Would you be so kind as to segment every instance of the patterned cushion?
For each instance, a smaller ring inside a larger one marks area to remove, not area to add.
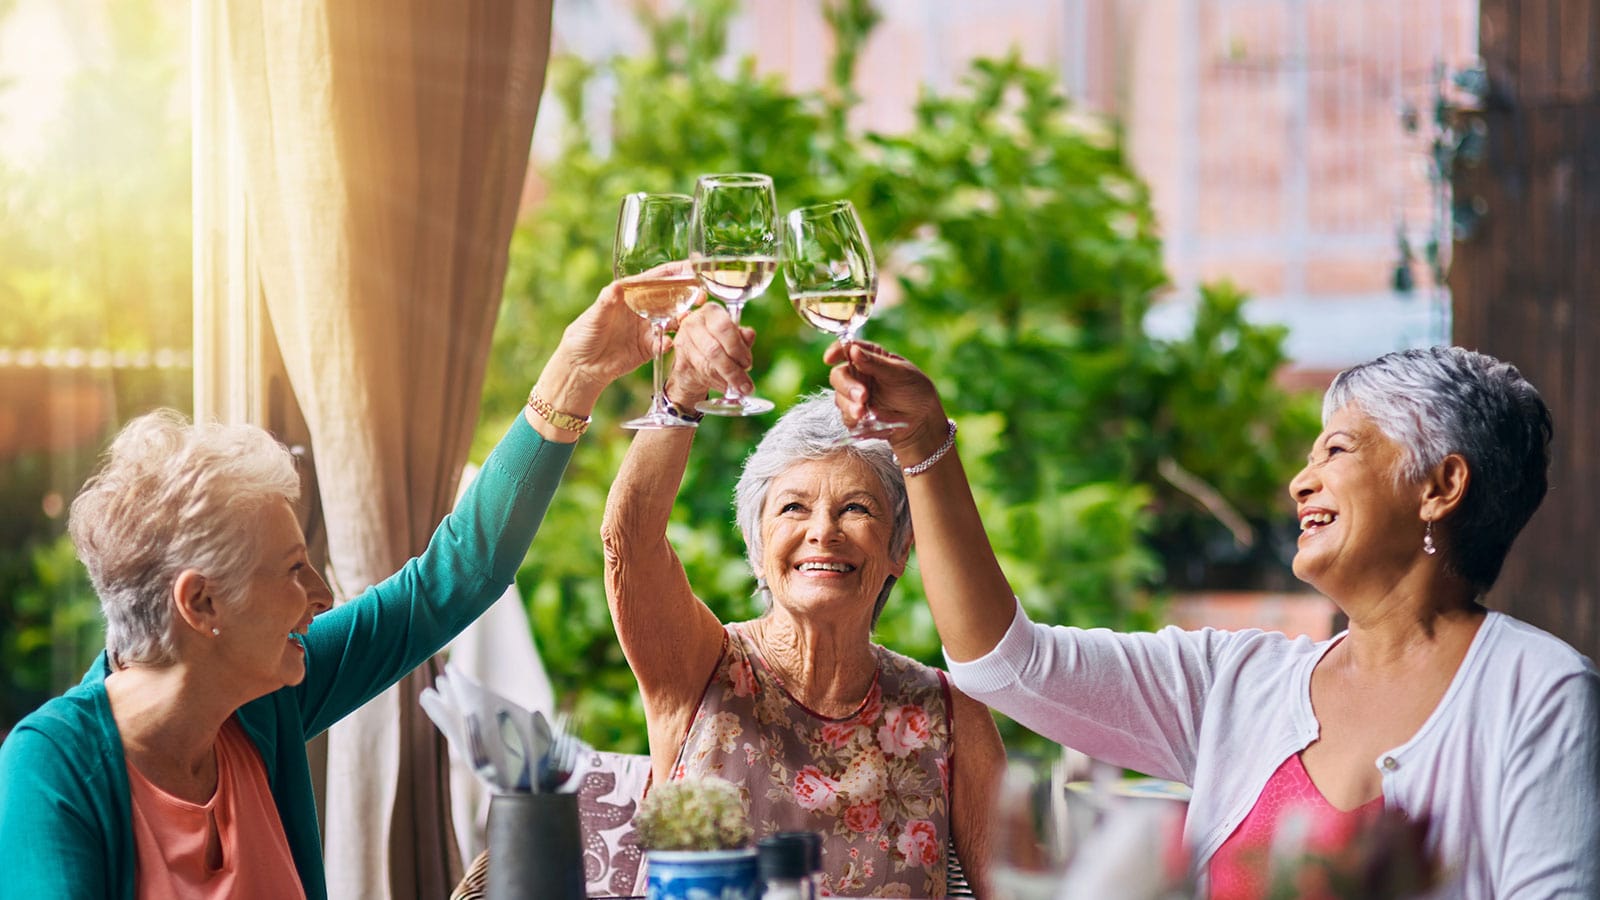
[[[642,858],[631,821],[649,778],[651,765],[649,756],[594,751],[580,761],[573,777],[578,779],[578,800],[587,896],[633,896]],[[486,850],[474,860],[466,875],[451,896],[451,900],[482,900],[487,894],[487,854]]]

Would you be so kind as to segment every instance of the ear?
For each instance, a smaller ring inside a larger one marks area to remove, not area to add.
[[[172,589],[172,597],[176,615],[189,627],[209,636],[214,625],[217,614],[216,606],[210,594],[210,586],[204,576],[194,569],[184,569],[175,580]]]
[[[904,553],[900,555],[898,559],[892,561],[891,573],[897,579],[903,577],[905,571],[908,565],[909,557],[915,543],[915,537],[913,533],[908,541],[906,549]]]
[[[1445,519],[1459,507],[1464,498],[1471,479],[1471,473],[1467,461],[1459,454],[1449,454],[1424,478],[1422,485],[1422,503],[1420,512],[1423,519],[1429,521],[1439,521]]]

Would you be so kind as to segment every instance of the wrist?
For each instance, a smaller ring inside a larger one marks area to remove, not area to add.
[[[955,449],[955,440],[958,428],[954,419],[946,419],[944,435],[939,444],[926,454],[918,456],[906,456],[896,452],[896,459],[902,467],[903,475],[908,479],[922,474],[932,468]]]
[[[897,434],[897,439],[891,441],[891,449],[902,465],[910,465],[930,457],[946,440],[950,421],[941,406],[907,424],[907,428]]]
[[[534,386],[533,391],[557,410],[581,417],[590,415],[599,397],[609,380],[568,359],[558,350],[544,368]]]

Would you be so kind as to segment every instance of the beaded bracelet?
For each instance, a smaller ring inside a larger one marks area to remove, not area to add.
[[[915,465],[903,467],[902,471],[906,477],[913,477],[921,474],[940,461],[954,446],[958,426],[954,419],[947,419],[948,429],[946,440],[929,456]]]
[[[663,396],[663,408],[666,413],[682,421],[697,424],[704,418],[704,414],[692,407],[686,409],[678,407],[669,397]]]

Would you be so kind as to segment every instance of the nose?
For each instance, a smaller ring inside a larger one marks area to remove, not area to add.
[[[1313,494],[1319,487],[1310,463],[1308,463],[1290,480],[1288,488],[1291,498],[1300,503]]]
[[[314,617],[330,609],[333,604],[331,590],[319,572],[312,565],[306,565],[301,570],[304,574],[302,579],[308,599],[312,607]]]
[[[843,534],[838,518],[826,511],[820,509],[813,512],[807,524],[807,539],[810,544],[826,544],[834,542]]]

